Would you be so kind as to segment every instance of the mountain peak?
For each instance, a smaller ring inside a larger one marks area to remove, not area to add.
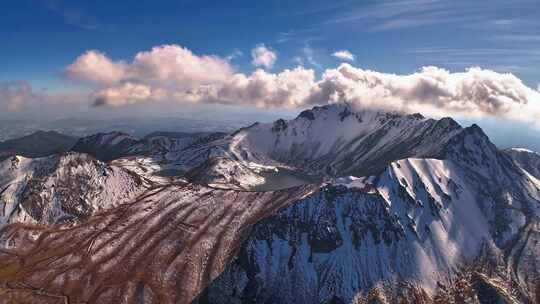
[[[264,161],[271,165],[279,164],[289,166],[293,166],[317,175],[343,176],[348,175],[367,175],[376,173],[383,169],[391,162],[399,159],[411,157],[432,157],[439,154],[449,140],[463,129],[453,118],[446,117],[440,120],[428,119],[419,113],[409,114],[363,109],[358,110],[345,103],[338,103],[333,105],[318,106],[302,111],[295,119],[289,120],[280,119],[270,124],[259,124],[240,130],[232,135],[234,144],[231,150],[237,158],[251,162]]]
[[[353,119],[360,123],[367,121],[377,121],[380,123],[384,123],[389,121],[398,119],[413,120],[417,120],[419,121],[428,119],[420,113],[407,114],[402,112],[378,110],[375,109],[357,108],[348,103],[341,102],[343,103],[337,103],[321,106],[316,106],[310,109],[307,109],[301,112],[294,120],[300,120],[304,119],[309,121],[313,121],[317,119],[328,119],[332,118],[342,122],[348,119]]]

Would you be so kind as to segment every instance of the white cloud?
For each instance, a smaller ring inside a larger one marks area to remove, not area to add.
[[[196,55],[186,48],[176,45],[165,45],[156,47],[149,51],[138,53],[130,67],[132,78],[151,83],[156,83],[160,85],[166,84],[174,86],[187,87],[191,87],[195,85],[205,85],[222,82],[232,75],[233,69],[227,60],[214,56],[205,55],[201,56]]]
[[[143,82],[164,85],[190,87],[194,85],[205,85],[220,82],[232,75],[233,69],[227,60],[214,56],[199,56],[194,54],[186,48],[176,45],[163,45],[152,48],[151,50],[137,53],[132,63],[127,63],[123,61],[113,61],[98,51],[89,51],[77,58],[74,63],[68,66],[65,71],[67,77],[74,80],[83,81],[96,85],[108,86],[123,82]]]
[[[361,107],[376,108],[409,112],[419,112],[434,116],[453,115],[457,114],[465,116],[492,116],[503,117],[520,120],[534,121],[540,117],[540,93],[524,85],[521,80],[511,74],[503,74],[479,68],[471,68],[464,72],[454,73],[435,67],[424,67],[418,72],[408,75],[387,74],[356,68],[348,64],[342,64],[336,69],[326,70],[322,80],[317,83],[318,93],[313,94],[309,103],[346,101]]]
[[[65,70],[65,75],[69,78],[78,81],[90,83],[97,85],[110,85],[118,82],[127,75],[128,71],[127,72],[128,66],[123,62],[114,62],[108,58],[105,54],[95,50],[90,50],[81,55],[70,65]]]
[[[192,98],[198,102],[212,102],[226,104],[241,104],[259,107],[266,107],[295,108],[302,107],[309,96],[315,84],[315,74],[313,70],[298,67],[292,70],[287,69],[277,74],[269,73],[261,69],[256,70],[254,73],[248,76],[240,73],[236,74],[231,80],[218,87],[210,88],[206,88],[197,92],[190,92]]]
[[[234,71],[227,60],[214,56],[199,56],[180,46],[161,46],[138,54],[132,63],[114,62],[106,57],[93,61],[97,66],[83,65],[86,69],[77,69],[80,79],[87,79],[90,84],[106,83],[98,68],[103,62],[122,67],[121,77],[112,77],[108,85],[97,88],[93,94],[95,105],[121,106],[126,104],[156,102],[238,104],[258,107],[303,108],[318,104],[325,104],[345,101],[360,107],[422,113],[433,116],[454,115],[469,116],[494,116],[532,122],[540,120],[540,92],[525,85],[512,74],[505,74],[479,68],[471,68],[463,72],[455,73],[436,67],[425,67],[417,72],[407,75],[386,74],[354,67],[346,63],[341,64],[338,68],[325,70],[320,80],[316,80],[315,71],[301,66],[274,74],[259,68],[249,75]],[[97,70],[95,78],[89,74]],[[80,57],[72,66],[79,62]]]
[[[252,64],[257,67],[272,68],[274,64],[277,59],[277,54],[273,51],[268,48],[263,44],[261,44],[257,46],[251,51],[252,60]]]
[[[118,106],[137,103],[142,101],[143,102],[152,99],[152,88],[146,85],[127,82],[119,86],[109,88],[99,91],[94,94],[94,105],[98,106],[103,105]]]
[[[356,56],[349,51],[347,50],[340,50],[335,52],[331,55],[342,60],[349,61],[354,61]]]
[[[239,72],[223,83],[215,85],[196,86],[189,89],[173,88],[166,88],[141,84],[127,83],[94,92],[94,105],[99,106],[105,105],[112,106],[120,106],[145,102],[157,102],[172,101],[180,103],[213,103],[235,105],[241,104],[256,107],[274,108],[278,107],[287,108],[295,108],[303,106],[315,84],[315,71],[299,67],[292,70],[285,70],[277,74],[269,73],[259,68],[253,73],[248,76]]]

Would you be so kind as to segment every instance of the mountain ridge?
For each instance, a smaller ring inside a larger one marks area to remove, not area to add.
[[[49,131],[39,130],[37,131],[25,136],[0,142],[0,154],[5,155],[0,157],[1,160],[13,155],[19,155],[29,157],[42,157],[57,153],[65,152],[70,150],[76,142],[77,138],[54,131]]]
[[[464,128],[450,118],[435,120],[416,115],[352,110],[349,105],[331,105],[302,112],[295,119],[265,124],[257,123],[228,135],[217,134],[195,138],[182,145],[167,145],[157,136],[156,145],[143,145],[136,139],[121,147],[122,153],[105,163],[85,154],[70,152],[65,156],[31,160],[20,159],[24,165],[1,162],[0,178],[7,189],[0,193],[2,208],[29,205],[41,211],[59,202],[77,202],[78,191],[58,191],[50,185],[76,181],[77,189],[89,189],[88,206],[95,211],[66,222],[60,216],[51,221],[24,221],[16,217],[0,229],[0,283],[19,287],[24,296],[37,301],[27,284],[56,295],[65,295],[71,301],[114,303],[126,297],[144,303],[249,303],[255,302],[336,303],[458,303],[462,302],[479,303],[533,303],[539,299],[540,257],[540,182],[504,151],[499,150],[477,124]],[[90,152],[108,142],[100,135],[87,142]],[[132,179],[133,187],[120,187],[106,179],[114,177],[128,185]],[[294,176],[285,184],[271,184],[268,180]],[[113,142],[121,143],[123,136],[111,136]],[[85,263],[77,263],[79,255]],[[57,248],[64,248],[60,257]]]

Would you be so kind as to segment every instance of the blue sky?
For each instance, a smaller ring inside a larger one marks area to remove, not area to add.
[[[177,44],[187,47],[196,53],[226,56],[240,50],[245,54],[234,61],[240,70],[251,70],[249,51],[257,44],[264,43],[278,52],[280,60],[276,62],[275,69],[294,66],[293,58],[311,55],[314,69],[321,70],[339,63],[331,54],[338,49],[347,49],[357,56],[356,66],[387,72],[408,73],[426,65],[435,65],[457,71],[475,65],[503,72],[512,72],[530,86],[536,87],[540,80],[540,3],[536,1],[428,1],[418,0],[396,1],[215,1],[107,1],[18,0],[2,2],[2,17],[0,21],[0,35],[3,41],[0,50],[0,80],[26,80],[37,86],[54,88],[65,84],[58,80],[60,72],[79,55],[89,49],[99,49],[112,58],[130,58],[137,52],[162,44]]]
[[[24,103],[38,107],[40,113],[75,112],[96,115],[113,112],[141,111],[135,103],[143,103],[145,108],[166,109],[181,108],[188,100],[209,104],[268,107],[275,113],[296,113],[291,107],[305,108],[337,97],[366,106],[373,106],[373,99],[384,97],[375,105],[391,109],[420,111],[428,114],[451,115],[465,122],[480,122],[492,136],[517,133],[525,134],[526,140],[512,141],[510,136],[497,136],[504,146],[516,144],[540,148],[540,137],[535,135],[540,127],[540,68],[540,4],[539,0],[491,1],[398,0],[394,1],[216,1],[189,0],[163,1],[127,1],[7,0],[1,2],[0,35],[0,110],[19,111]],[[421,70],[426,66],[435,66],[440,69]],[[469,67],[482,68],[467,73]],[[380,85],[373,93],[368,89]],[[281,74],[287,68],[294,72]]]

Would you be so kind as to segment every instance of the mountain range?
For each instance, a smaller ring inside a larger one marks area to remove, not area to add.
[[[74,137],[62,134],[55,131],[35,131],[37,132],[18,138],[0,142],[0,159],[6,158],[12,155],[19,155],[29,157],[41,157],[57,153],[65,152],[70,150],[78,139]]]
[[[19,303],[418,303],[539,303],[540,294],[540,155],[524,149],[499,150],[477,125],[462,127],[451,118],[433,119],[419,115],[352,108],[349,104],[335,104],[303,111],[294,119],[254,124],[231,133],[154,133],[141,140],[120,132],[101,133],[79,139],[68,148],[36,155],[21,149],[0,163],[0,298]]]

